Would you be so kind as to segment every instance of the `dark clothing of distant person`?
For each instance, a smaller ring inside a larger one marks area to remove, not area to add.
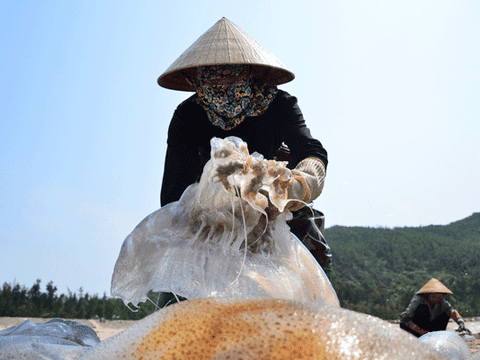
[[[422,335],[416,331],[416,326],[428,332],[446,330],[449,320],[454,312],[455,311],[450,303],[444,299],[439,303],[432,306],[426,300],[424,296],[415,294],[406,310],[402,315],[400,327],[418,337]]]

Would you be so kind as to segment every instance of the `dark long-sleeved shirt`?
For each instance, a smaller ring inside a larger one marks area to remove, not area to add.
[[[225,138],[229,136],[237,136],[247,143],[250,153],[257,152],[263,155],[266,159],[272,159],[283,142],[289,147],[293,162],[288,165],[293,168],[299,162],[308,157],[314,157],[319,159],[327,166],[327,153],[320,142],[312,137],[297,103],[297,99],[284,91],[279,90],[275,98],[269,106],[265,113],[259,116],[245,118],[243,122],[231,130],[225,130],[211,124],[204,109],[190,98],[181,103],[175,111],[168,130],[167,149],[161,194],[161,205],[163,206],[180,198],[186,188],[193,183],[199,180],[203,167],[210,157],[210,141],[212,137]]]
[[[429,304],[427,300],[423,296],[419,295],[415,295],[412,299],[409,305],[406,310],[402,314],[402,321],[408,324],[414,316],[417,309],[419,305],[424,305],[428,306],[430,318],[431,322],[432,321],[439,316],[445,312],[449,318],[454,310],[452,306],[448,301],[444,299],[439,303],[432,305]]]

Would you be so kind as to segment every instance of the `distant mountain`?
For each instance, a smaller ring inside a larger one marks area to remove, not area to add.
[[[374,315],[386,319],[395,319],[405,309],[415,292],[431,278],[435,277],[444,283],[455,294],[448,299],[463,316],[480,316],[480,213],[476,213],[464,219],[444,226],[407,227],[390,229],[386,228],[354,227],[335,226],[326,229],[325,233],[333,255],[334,273],[332,277],[332,283],[339,297],[342,307]]]

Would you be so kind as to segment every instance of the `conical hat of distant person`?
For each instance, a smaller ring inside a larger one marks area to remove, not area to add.
[[[223,17],[200,37],[156,80],[160,86],[173,90],[190,91],[196,91],[187,78],[196,78],[196,70],[199,66],[241,64],[255,66],[257,76],[261,75],[265,80],[276,84],[281,84],[294,80],[294,74],[278,59],[232,22]]]
[[[441,293],[449,295],[453,295],[453,293],[444,285],[438,280],[434,278],[433,278],[427,282],[417,293],[418,294],[437,293]]]

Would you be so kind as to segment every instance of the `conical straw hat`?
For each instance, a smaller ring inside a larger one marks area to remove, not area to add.
[[[158,78],[157,82],[161,86],[169,89],[187,91],[195,91],[194,87],[188,82],[185,76],[196,78],[196,67],[201,66],[235,64],[246,64],[255,66],[266,71],[266,79],[278,85],[288,82],[294,79],[294,75],[285,65],[232,22],[223,17],[200,37]]]
[[[449,295],[453,295],[453,293],[444,285],[438,280],[434,278],[433,278],[427,282],[417,293],[417,294],[436,293],[441,293]]]

